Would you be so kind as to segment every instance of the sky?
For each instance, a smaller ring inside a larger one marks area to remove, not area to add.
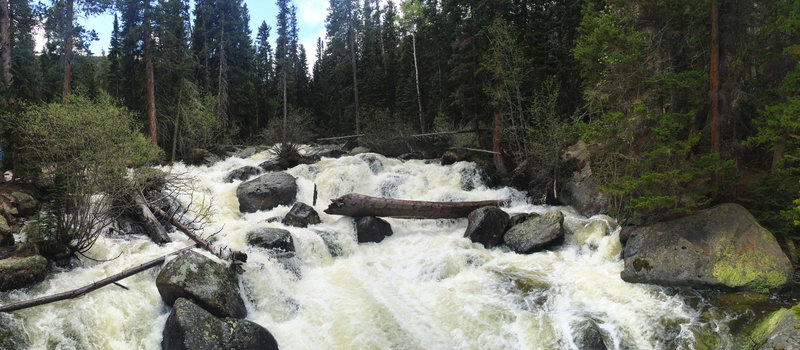
[[[309,62],[309,67],[313,67],[315,56],[317,38],[325,38],[325,20],[329,5],[328,0],[295,0],[294,2],[297,7],[299,41],[305,48]],[[260,24],[264,21],[271,27],[270,38],[273,49],[276,36],[276,17],[279,10],[274,0],[243,0],[249,10],[251,35],[254,40]],[[78,18],[78,22],[90,30],[96,30],[99,40],[91,43],[90,49],[94,55],[99,55],[108,50],[113,24],[113,13],[108,13],[97,16],[85,17]]]

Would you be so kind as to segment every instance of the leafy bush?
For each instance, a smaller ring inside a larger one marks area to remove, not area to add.
[[[96,102],[81,96],[74,96],[69,105],[49,104],[26,107],[14,122],[14,130],[18,135],[20,142],[18,153],[23,175],[36,180],[47,187],[48,196],[45,200],[42,212],[29,237],[34,240],[53,241],[67,247],[71,253],[82,253],[91,248],[99,234],[114,218],[120,208],[114,205],[127,187],[126,176],[130,167],[140,166],[155,159],[158,153],[141,133],[133,131],[133,117],[127,110],[114,106],[107,96],[100,96]]]

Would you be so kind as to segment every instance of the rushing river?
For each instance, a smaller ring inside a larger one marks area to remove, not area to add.
[[[655,286],[626,283],[618,277],[624,265],[620,257],[619,229],[612,217],[582,217],[568,207],[562,207],[568,232],[565,244],[554,250],[522,256],[503,248],[487,249],[463,237],[468,220],[412,220],[388,219],[395,233],[380,243],[356,244],[352,218],[322,213],[331,199],[350,192],[395,198],[441,201],[509,199],[508,213],[545,212],[555,208],[529,204],[526,194],[510,188],[488,188],[475,164],[462,162],[447,166],[422,160],[400,161],[371,153],[332,159],[287,170],[298,179],[297,200],[311,204],[315,183],[320,196],[315,207],[324,222],[307,228],[286,227],[273,219],[287,214],[289,207],[241,215],[235,193],[240,181],[223,184],[222,179],[229,171],[247,165],[255,166],[272,156],[266,151],[245,159],[232,157],[210,166],[174,165],[171,170],[194,179],[195,193],[181,197],[182,201],[212,201],[213,213],[204,233],[218,232],[215,243],[247,252],[249,258],[240,277],[240,289],[248,310],[247,318],[271,330],[282,349],[577,349],[574,339],[587,322],[594,322],[606,337],[606,344],[613,349],[690,349],[699,328],[725,334],[726,322],[708,323],[689,299]],[[15,312],[30,349],[160,349],[163,328],[170,310],[161,300],[155,285],[158,268],[121,280],[126,289],[112,284],[83,297]],[[97,259],[116,259],[105,262],[86,261],[80,267],[51,274],[45,281],[29,289],[0,294],[2,304],[76,288],[191,244],[180,232],[172,232],[173,242],[159,247],[140,235],[109,235],[101,238],[87,255]],[[245,245],[246,232],[264,226],[289,229],[294,237],[296,256],[288,259],[270,258],[267,251]]]

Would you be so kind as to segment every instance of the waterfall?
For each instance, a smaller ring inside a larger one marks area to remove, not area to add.
[[[180,163],[164,168],[194,180],[194,192],[182,194],[179,200],[212,203],[213,214],[203,232],[207,235],[214,233],[215,244],[247,252],[249,259],[239,280],[249,319],[271,330],[282,349],[577,349],[575,338],[587,321],[597,325],[610,349],[691,349],[697,329],[713,327],[715,332],[727,332],[725,322],[703,322],[702,310],[677,293],[651,285],[626,283],[618,277],[623,267],[618,225],[608,216],[582,217],[571,208],[531,205],[525,193],[508,187],[489,188],[483,174],[473,163],[459,162],[445,167],[433,161],[415,160],[403,161],[369,153],[335,159],[325,158],[316,164],[300,165],[287,171],[298,179],[297,200],[311,205],[315,184],[320,195],[315,207],[323,223],[306,228],[287,227],[274,220],[288,213],[289,205],[254,213],[240,214],[235,191],[240,182],[222,183],[227,172],[246,165],[255,166],[273,155],[264,151],[247,158],[232,157],[209,166],[188,166]],[[356,244],[352,218],[322,213],[331,199],[350,192],[393,198],[440,201],[507,199],[511,203],[503,209],[510,214],[559,210],[565,214],[566,242],[556,249],[523,256],[502,248],[486,249],[463,236],[468,220],[415,220],[387,219],[395,233],[380,243]],[[156,268],[121,281],[127,289],[111,285],[80,298],[19,311],[12,315],[22,326],[29,349],[159,349],[163,330],[170,308],[162,302],[155,285]],[[53,272],[45,281],[31,288],[0,294],[2,304],[76,288],[190,244],[180,232],[172,232],[173,242],[159,247],[140,235],[105,235],[86,255],[106,262],[87,261],[75,269]],[[256,227],[280,227],[292,232],[297,252],[294,258],[270,258],[267,251],[245,245],[245,234]]]

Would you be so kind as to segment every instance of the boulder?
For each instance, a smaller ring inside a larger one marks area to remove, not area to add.
[[[384,220],[373,216],[369,216],[356,219],[356,229],[357,239],[359,243],[372,242],[380,242],[387,236],[391,236],[393,232],[390,224]]]
[[[501,243],[505,232],[510,220],[509,215],[496,206],[486,206],[472,211],[468,216],[468,226],[464,235],[473,242],[479,243],[483,244],[485,248],[491,248]]]
[[[564,236],[563,222],[564,217],[560,210],[552,210],[541,216],[530,217],[523,222],[512,227],[507,231],[503,237],[504,243],[511,249],[520,254],[528,254],[548,247],[558,243],[563,242]]]
[[[194,148],[189,150],[189,151],[185,158],[189,163],[197,165],[209,165],[217,162],[221,159],[216,155],[207,150],[199,148]]]
[[[610,202],[607,196],[597,188],[597,184],[595,180],[589,158],[589,152],[585,143],[581,141],[568,148],[563,157],[566,163],[573,164],[573,171],[569,177],[559,182],[563,184],[561,191],[562,202],[575,208],[580,214],[588,217],[594,215],[607,212],[610,206]]]
[[[26,349],[24,337],[24,331],[16,319],[11,316],[11,314],[5,313],[0,313],[0,349],[9,350],[17,350]]]
[[[522,213],[516,214],[510,217],[510,219],[509,226],[512,227],[522,223],[526,221],[531,218],[534,218],[540,216],[539,214],[533,212],[531,213]]]
[[[39,207],[39,202],[32,196],[28,194],[23,192],[16,191],[11,193],[11,195],[14,199],[20,216],[31,216],[35,214]]]
[[[237,190],[240,211],[244,213],[271,209],[279,205],[288,204],[295,200],[297,189],[295,178],[287,173],[283,172],[269,172],[254,179],[240,184]]]
[[[313,157],[318,159],[323,157],[332,158],[339,158],[343,156],[347,155],[347,152],[343,150],[339,149],[329,149],[325,148],[323,149],[315,150],[312,155]]]
[[[296,202],[284,218],[283,217],[282,223],[286,225],[298,227],[308,227],[306,226],[322,223],[318,214],[311,206],[301,202]]]
[[[453,164],[457,162],[459,158],[457,154],[451,151],[447,151],[442,154],[442,155],[440,159],[440,164],[443,165],[449,165]]]
[[[40,241],[34,243],[36,251],[47,259],[53,261],[57,266],[64,267],[69,266],[72,258],[72,252],[65,244],[52,240]]]
[[[583,321],[577,325],[573,333],[573,340],[578,349],[585,350],[605,350],[607,349],[602,332],[596,323],[592,321]]]
[[[248,232],[246,236],[246,240],[248,245],[259,247],[267,249],[280,250],[287,252],[294,252],[295,250],[292,236],[289,231],[283,229],[273,228],[260,228],[255,230]]]
[[[245,181],[252,177],[261,173],[261,171],[259,168],[251,166],[243,166],[245,167],[238,168],[228,173],[223,180],[226,183],[231,183],[237,180],[241,181]]]
[[[770,314],[758,323],[746,341],[750,346],[744,348],[750,349],[769,350],[775,349],[788,350],[800,350],[800,322],[793,311],[785,308],[782,308]]]
[[[218,318],[199,306],[184,298],[179,298],[175,302],[172,310],[166,322],[163,332],[162,349],[167,350],[193,350],[230,349],[245,350],[249,349],[258,350],[267,350],[278,349],[277,341],[269,331],[261,326],[251,321],[228,318]]]
[[[28,286],[41,281],[45,278],[48,270],[48,265],[47,261],[43,256],[37,255],[23,257],[16,257],[0,260],[0,291],[5,291],[12,290]]]
[[[266,172],[274,172],[286,170],[286,168],[282,167],[279,162],[275,159],[271,159],[263,162],[259,164],[259,168]]]
[[[0,246],[6,246],[13,245],[14,241],[11,228],[6,219],[0,214]],[[10,237],[10,242],[8,242],[8,237]]]
[[[629,282],[651,283],[670,286],[676,285],[766,292],[779,289],[791,282],[792,265],[772,234],[761,226],[745,208],[737,204],[724,204],[694,215],[650,225],[631,228],[623,253],[625,267],[621,274],[622,279]]]
[[[362,146],[355,146],[349,153],[350,155],[354,155],[371,152],[370,149]]]
[[[213,314],[219,317],[245,318],[247,312],[243,301],[239,294],[235,277],[226,267],[198,253],[191,251],[187,251],[180,254],[166,265],[159,274],[156,280],[156,286],[164,302],[171,305],[179,298],[189,298]]]

